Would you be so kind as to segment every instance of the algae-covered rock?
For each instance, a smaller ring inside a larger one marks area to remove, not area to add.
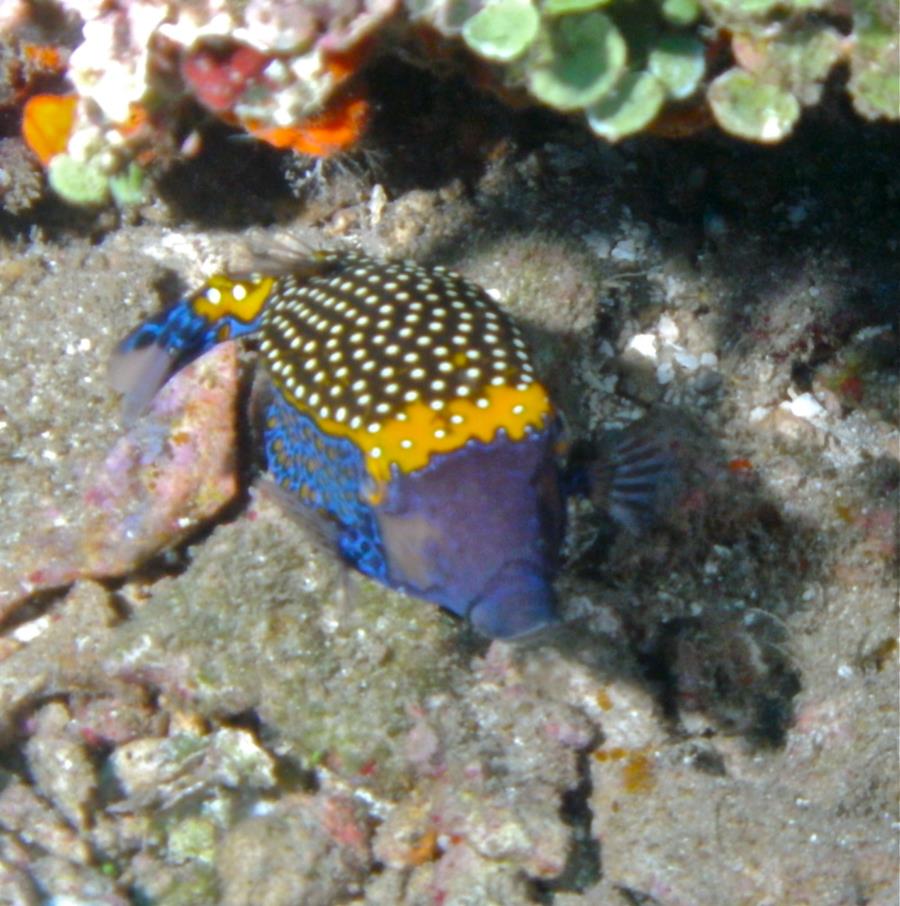
[[[10,736],[14,736],[21,713],[39,701],[59,695],[64,688],[86,686],[96,683],[99,674],[97,655],[117,617],[109,593],[98,584],[82,581],[77,583],[53,611],[44,618],[47,627],[28,645],[7,655],[0,663],[0,739],[5,744]],[[51,795],[49,787],[44,790],[45,795]]]
[[[20,215],[26,212],[42,197],[44,190],[44,180],[39,162],[21,138],[0,138],[0,208],[14,215]]]
[[[790,92],[802,106],[818,103],[822,83],[844,63],[850,71],[845,88],[861,117],[900,119],[900,56],[896,4],[882,0],[843,3],[838,0],[381,0],[347,5],[338,1],[315,4],[315,13],[301,5],[256,0],[248,3],[169,5],[167,13],[138,2],[120,9],[101,4],[73,4],[84,21],[81,38],[68,59],[68,77],[74,87],[78,111],[66,151],[50,162],[49,185],[70,204],[95,208],[111,201],[124,207],[144,201],[144,177],[132,164],[152,160],[155,171],[163,171],[179,158],[185,132],[203,127],[187,122],[184,99],[190,95],[226,122],[275,147],[324,157],[359,146],[368,117],[367,66],[373,46],[402,57],[411,50],[425,67],[441,72],[460,47],[492,65],[460,68],[504,98],[520,100],[526,90],[539,103],[563,112],[582,111],[608,94],[626,68],[651,71],[667,88],[668,101],[675,102],[703,90],[707,63],[713,76],[728,62],[728,43],[734,38],[733,58],[769,86],[768,94]],[[709,86],[718,124],[734,136],[773,143],[790,134],[799,116],[785,118],[764,137],[747,113],[720,113],[733,103]],[[766,72],[743,65],[737,43],[762,48]],[[350,77],[360,91],[352,109],[336,101]],[[327,113],[330,140],[311,141],[304,129],[317,130]],[[17,199],[38,191],[32,175],[29,193],[15,192],[9,202],[23,210],[32,202]],[[650,60],[656,47],[668,59]]]
[[[209,818],[199,815],[189,815],[172,825],[167,832],[166,853],[168,860],[175,863],[190,862],[214,863],[217,843],[217,827],[215,822]]]
[[[455,667],[454,647],[459,626],[435,607],[352,576],[342,592],[341,566],[331,554],[317,551],[301,528],[282,518],[275,506],[264,500],[252,518],[221,527],[202,545],[189,569],[177,582],[158,583],[152,600],[117,636],[106,661],[111,672],[150,680],[183,706],[211,719],[255,709],[269,737],[283,754],[308,767],[324,764],[337,773],[383,791],[404,786],[408,769],[397,744],[411,724],[409,708],[450,681]]]
[[[467,19],[464,31],[468,47],[476,54],[497,63],[496,76],[510,88],[526,88],[540,103],[564,112],[579,111],[606,102],[600,115],[593,109],[588,122],[595,133],[610,140],[644,130],[655,117],[647,114],[651,83],[636,74],[649,71],[665,88],[668,101],[678,102],[705,91],[716,122],[728,133],[748,141],[778,143],[793,131],[803,107],[819,103],[824,84],[842,60],[850,63],[849,91],[856,109],[866,118],[900,118],[900,42],[893,5],[870,0],[837,9],[827,0],[547,0],[537,5],[521,0],[494,0]],[[707,63],[722,59],[722,38],[727,35],[736,66],[707,83]],[[441,29],[452,34],[436,13],[423,12]],[[628,125],[611,124],[613,108]],[[830,17],[810,15],[821,10]],[[626,67],[633,73],[625,80]]]
[[[3,778],[5,784],[0,794],[0,826],[5,832],[16,835],[27,845],[40,848],[44,853],[61,859],[73,865],[83,866],[91,861],[91,852],[88,844],[30,785],[20,778],[8,775]]]
[[[202,903],[214,903],[219,901],[219,893],[218,880],[213,867],[205,863],[190,862],[180,871],[169,871],[164,869],[143,883],[136,885],[142,900],[151,902],[156,906],[195,906]]]
[[[33,860],[30,866],[30,872],[42,894],[41,903],[66,906],[93,906],[101,903],[105,906],[131,906],[133,900],[115,880],[106,876],[98,867],[74,864],[64,859],[52,856],[44,856]]]

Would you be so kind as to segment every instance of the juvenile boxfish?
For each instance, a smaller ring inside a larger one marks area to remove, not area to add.
[[[564,505],[557,455],[561,423],[518,328],[483,289],[449,270],[404,262],[382,263],[358,253],[326,251],[295,257],[258,273],[214,276],[196,292],[142,324],[122,342],[110,366],[113,385],[125,394],[126,413],[136,415],[170,375],[218,342],[254,333],[269,382],[263,405],[262,441],[268,470],[281,489],[325,533],[343,559],[365,575],[446,608],[492,638],[514,638],[529,634],[557,621],[553,588],[564,531]],[[619,464],[619,500],[640,500],[647,482],[637,467],[648,455],[642,451]]]

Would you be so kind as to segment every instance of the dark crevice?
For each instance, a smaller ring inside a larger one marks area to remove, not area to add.
[[[68,590],[68,586],[38,591],[32,594],[10,613],[5,620],[0,621],[0,628],[5,636],[9,636],[15,629],[36,619],[48,612],[55,603],[63,598]]]
[[[656,636],[637,653],[647,684],[658,690],[657,697],[665,717],[676,726],[682,713],[699,711],[713,717],[725,732],[740,732],[753,744],[761,748],[779,748],[783,745],[794,716],[793,700],[801,688],[800,676],[771,633],[767,636],[756,632],[746,621],[734,615],[725,614],[704,619],[680,618],[670,620],[660,627]],[[710,657],[710,651],[717,651],[717,658]]]
[[[581,893],[596,884],[601,874],[600,844],[592,828],[593,816],[590,804],[593,787],[591,779],[589,757],[592,746],[576,752],[577,785],[563,794],[560,812],[563,820],[571,829],[571,844],[564,870],[556,877],[550,880],[534,879],[532,883],[535,901],[544,904],[552,904],[556,893],[566,892]]]
[[[660,901],[648,894],[623,886],[619,886],[615,888],[621,896],[624,903],[628,906],[660,906]]]

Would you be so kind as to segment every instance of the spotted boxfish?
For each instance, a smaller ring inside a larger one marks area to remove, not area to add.
[[[481,287],[444,268],[378,261],[358,253],[325,251],[294,257],[249,274],[212,276],[199,290],[139,326],[119,346],[109,371],[130,415],[138,413],[170,375],[218,342],[255,334],[269,385],[262,404],[261,435],[266,465],[280,491],[321,527],[344,561],[379,582],[433,602],[469,621],[480,632],[492,638],[516,638],[531,634],[557,621],[552,583],[558,567],[566,514],[558,458],[561,423],[518,327]],[[641,500],[627,482],[635,476],[632,456],[619,471],[620,498]]]

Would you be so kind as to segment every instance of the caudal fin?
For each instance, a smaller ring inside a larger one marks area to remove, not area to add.
[[[123,395],[124,418],[132,419],[139,415],[163,384],[177,371],[219,342],[255,332],[261,326],[263,310],[276,282],[274,276],[255,273],[242,276],[215,275],[196,292],[164,311],[147,319],[121,342],[111,358],[108,371],[110,384]]]
[[[110,385],[123,395],[123,417],[127,423],[132,421],[143,412],[156,393],[174,373],[214,344],[207,336],[207,322],[193,312],[189,301],[182,301],[171,308],[146,320],[120,342],[110,359],[107,372]]]
[[[604,507],[613,519],[628,530],[638,534],[656,523],[672,496],[678,475],[677,461],[672,451],[669,438],[642,420],[629,427],[616,438],[603,462],[594,469],[591,478],[591,499],[597,504]]]

